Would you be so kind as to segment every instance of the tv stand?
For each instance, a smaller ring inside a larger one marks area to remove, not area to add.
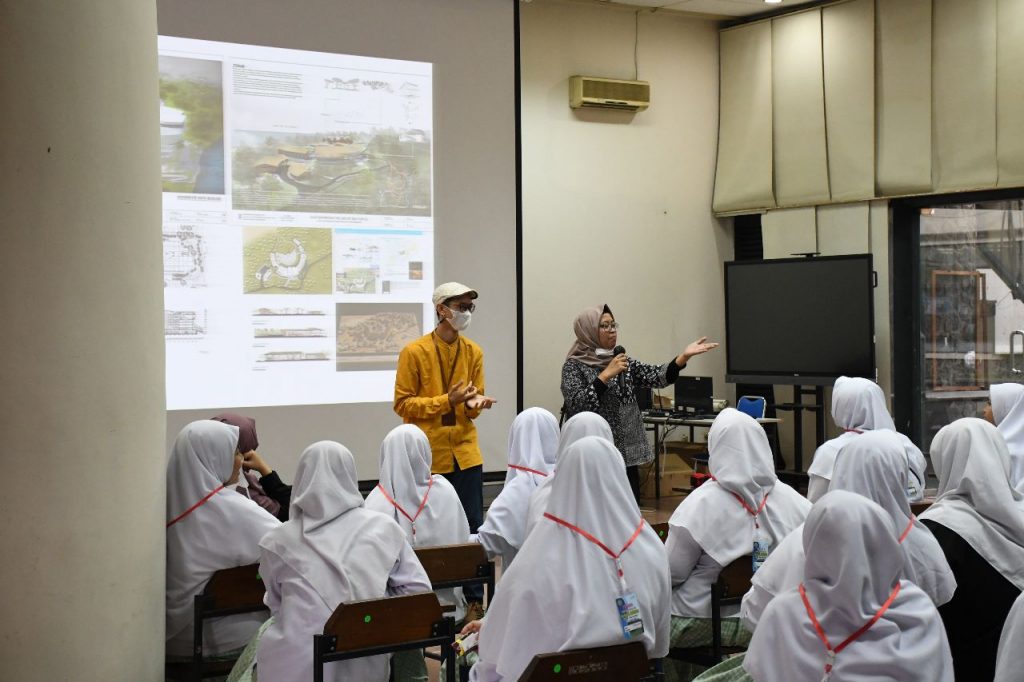
[[[804,473],[803,458],[803,411],[814,411],[815,419],[816,448],[825,443],[825,427],[824,386],[807,387],[794,384],[793,389],[794,396],[792,403],[776,404],[774,409],[793,412],[794,436],[794,471],[800,474]],[[813,397],[813,402],[809,403],[804,402],[804,397]]]

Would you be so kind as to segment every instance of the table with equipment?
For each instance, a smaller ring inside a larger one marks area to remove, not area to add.
[[[669,414],[668,415],[643,413],[643,421],[645,428],[650,426],[654,434],[654,458],[655,498],[660,500],[661,494],[660,490],[661,468],[662,429],[666,427],[673,427],[683,426],[689,428],[689,442],[694,443],[695,428],[702,428],[709,429],[714,421],[714,417],[699,415],[695,417],[690,416]],[[756,420],[761,426],[781,424],[782,420],[778,418],[761,418]]]

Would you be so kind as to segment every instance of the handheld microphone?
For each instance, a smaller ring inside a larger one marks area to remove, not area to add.
[[[617,378],[618,380],[620,395],[624,394],[625,388],[625,381],[624,376],[625,372],[619,374]],[[616,345],[613,350],[613,357],[627,353],[624,347],[620,345]]]

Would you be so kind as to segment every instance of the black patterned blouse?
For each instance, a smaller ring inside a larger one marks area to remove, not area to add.
[[[607,420],[613,433],[614,443],[621,453],[628,467],[649,462],[653,459],[653,453],[644,428],[634,389],[639,388],[660,388],[675,382],[681,368],[675,364],[675,358],[660,367],[629,358],[627,370],[616,377],[606,386],[598,377],[601,370],[574,359],[565,360],[562,371],[561,386],[566,418],[585,411],[595,412]]]

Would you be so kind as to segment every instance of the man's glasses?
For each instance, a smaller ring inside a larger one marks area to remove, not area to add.
[[[451,305],[445,304],[448,308],[454,311],[465,312],[471,313],[475,311],[476,307],[474,303],[467,303],[469,304],[455,305]]]

